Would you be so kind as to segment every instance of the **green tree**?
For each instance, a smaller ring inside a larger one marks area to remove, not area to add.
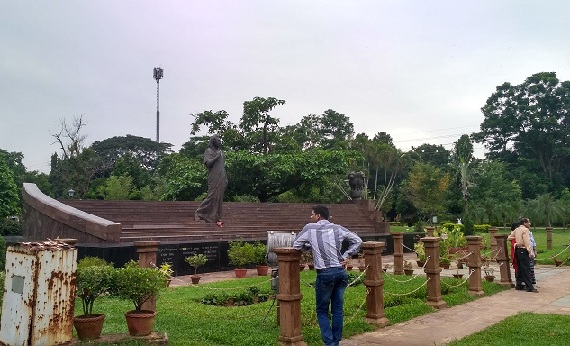
[[[103,196],[105,200],[129,200],[133,194],[134,188],[131,176],[111,176],[110,178],[106,179],[105,184],[99,187],[98,191],[99,195]]]
[[[408,178],[403,184],[403,194],[418,211],[425,217],[431,217],[445,211],[445,207],[446,197],[450,183],[450,176],[442,170],[429,163],[425,163],[418,161],[412,165]]]
[[[512,85],[507,82],[497,88],[482,108],[484,120],[480,127],[481,131],[472,136],[477,141],[483,143],[489,151],[488,158],[501,160],[509,164],[509,171],[527,173],[517,177],[524,189],[524,198],[534,198],[537,194],[560,191],[562,186],[570,186],[570,175],[565,168],[570,161],[570,126],[568,114],[570,107],[570,81],[558,81],[555,72],[542,72],[530,76],[521,85]],[[546,184],[549,191],[538,191],[526,190],[527,187],[534,187],[539,183]],[[540,178],[531,180],[534,176]]]
[[[536,224],[543,224],[548,227],[552,227],[552,222],[558,219],[563,213],[560,205],[554,197],[550,193],[546,193],[539,196],[534,200],[530,201],[529,206],[529,212],[532,218]]]
[[[159,165],[158,173],[164,181],[161,187],[160,199],[165,200],[195,200],[207,190],[207,171],[200,159],[190,158],[180,154],[174,153],[163,158]]]
[[[453,161],[456,166],[458,170],[461,189],[462,196],[464,205],[464,212],[468,214],[468,203],[469,189],[472,185],[469,174],[470,172],[469,168],[470,164],[473,159],[473,145],[469,137],[470,136],[463,134],[455,144],[453,155]]]
[[[441,145],[437,145],[425,143],[411,150],[418,156],[418,159],[425,163],[429,163],[432,165],[441,169],[447,169],[447,167],[450,162],[450,151],[446,149]]]
[[[103,163],[112,170],[117,162],[123,158],[128,157],[133,157],[140,167],[151,173],[155,171],[162,157],[172,152],[172,144],[163,142],[159,143],[150,139],[127,134],[126,136],[117,136],[100,141],[96,141],[89,147],[103,158]]]
[[[16,215],[20,214],[18,188],[14,181],[14,176],[13,172],[6,163],[6,156],[0,151],[0,219],[12,215]]]
[[[329,177],[345,173],[352,158],[357,157],[358,153],[350,151],[314,149],[289,153],[266,155],[258,155],[245,151],[227,152],[226,168],[229,182],[227,196],[255,195],[262,202],[266,202],[290,190],[305,190],[317,187],[328,181]]]
[[[474,165],[472,172],[473,186],[470,193],[471,201],[471,205],[476,207],[470,211],[471,216],[480,222],[497,222],[504,218],[511,218],[511,221],[521,216],[512,214],[521,212],[513,209],[511,214],[505,206],[521,201],[521,189],[519,183],[511,177],[505,164],[497,160],[484,160]]]

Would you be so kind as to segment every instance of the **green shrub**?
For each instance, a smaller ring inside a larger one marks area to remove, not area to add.
[[[7,245],[3,237],[0,237],[0,271],[4,272],[6,261],[6,257]]]
[[[229,247],[228,254],[229,264],[238,267],[242,267],[246,265],[256,263],[257,257],[254,245],[243,241],[233,241],[229,242]]]
[[[22,235],[22,225],[21,221],[8,218],[0,218],[0,235],[3,236],[13,236]]]
[[[156,297],[161,289],[166,287],[168,277],[160,271],[153,268],[142,268],[137,265],[135,261],[130,261],[122,268],[115,270],[110,289],[110,293],[114,296],[132,302],[136,310],[140,310],[143,304],[152,297]]]
[[[81,269],[81,268],[97,266],[113,266],[113,263],[110,263],[103,259],[98,257],[86,256],[78,261],[77,268],[77,270]]]
[[[474,232],[477,233],[487,233],[489,228],[492,226],[488,224],[480,224],[478,225],[474,225]]]

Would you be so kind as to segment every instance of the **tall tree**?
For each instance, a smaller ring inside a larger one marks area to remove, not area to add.
[[[162,157],[171,152],[172,144],[163,142],[159,143],[150,139],[128,134],[125,136],[117,136],[100,141],[96,141],[89,147],[101,156],[108,167],[114,168],[116,162],[126,156],[134,158],[142,168],[150,172],[154,172],[157,167],[159,162]]]
[[[472,136],[476,141],[484,143],[489,152],[488,157],[494,159],[498,158],[510,164],[510,170],[515,171],[520,168],[531,173],[538,173],[548,183],[550,192],[559,192],[561,185],[570,185],[570,175],[565,172],[565,168],[570,162],[570,81],[560,82],[554,72],[542,72],[530,76],[521,85],[513,85],[507,82],[497,87],[495,92],[488,99],[482,110],[485,119],[480,127],[481,131]],[[536,181],[521,181],[521,185],[535,184]],[[526,195],[525,198],[534,198],[536,195]]]
[[[472,184],[470,180],[469,171],[469,166],[473,158],[473,145],[468,135],[464,134],[459,139],[455,144],[453,155],[453,159],[454,163],[458,169],[461,187],[461,191],[464,204],[464,212],[468,214],[468,201],[469,191],[468,191]]]
[[[6,156],[0,151],[0,218],[12,215],[18,215],[20,211],[19,206],[18,188],[14,181],[14,176],[13,172],[6,163]]]
[[[447,169],[450,161],[450,151],[446,149],[441,145],[437,145],[425,143],[411,150],[417,154],[419,158],[422,162],[430,164],[441,169]]]
[[[413,164],[407,180],[403,184],[403,194],[418,211],[425,217],[431,217],[436,215],[445,211],[445,199],[450,183],[450,176],[441,169],[429,163],[425,163],[418,161]]]

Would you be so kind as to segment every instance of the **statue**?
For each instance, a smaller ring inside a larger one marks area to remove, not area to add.
[[[216,134],[210,138],[208,146],[204,153],[204,163],[208,170],[208,186],[207,195],[195,213],[195,220],[203,220],[208,223],[216,223],[220,228],[224,224],[221,220],[222,214],[222,204],[225,190],[227,186],[227,178],[225,168],[225,158],[221,150],[221,138]]]
[[[351,189],[349,196],[354,199],[360,199],[362,195],[362,192],[365,186],[365,176],[363,172],[362,171],[354,172],[355,171],[348,173],[348,182]]]

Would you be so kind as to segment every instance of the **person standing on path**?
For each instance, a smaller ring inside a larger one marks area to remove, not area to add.
[[[526,291],[529,292],[534,292],[538,293],[538,290],[533,286],[531,277],[530,266],[530,258],[534,256],[534,252],[531,246],[530,242],[529,229],[531,224],[529,218],[522,218],[520,221],[520,225],[513,231],[510,237],[514,236],[516,242],[515,247],[517,259],[517,264],[518,268],[516,276],[516,280],[517,284],[524,283]],[[523,286],[515,286],[515,289],[522,290]]]
[[[203,220],[208,223],[216,223],[220,228],[224,224],[221,220],[222,214],[222,204],[225,190],[227,186],[227,178],[225,168],[225,158],[221,150],[221,138],[216,134],[210,138],[208,146],[204,153],[204,163],[208,170],[208,186],[207,195],[198,208],[195,213],[195,221]]]
[[[324,344],[328,346],[338,346],[342,338],[344,294],[345,290],[348,285],[348,276],[345,269],[352,255],[356,254],[362,242],[361,238],[354,233],[342,226],[329,222],[329,209],[323,205],[316,205],[313,209],[310,217],[312,222],[306,225],[294,240],[293,248],[305,252],[312,251],[313,260],[317,275],[315,286],[317,319]],[[348,248],[344,253],[340,251],[344,240],[348,240]],[[331,314],[332,326],[329,317],[329,305]]]
[[[534,255],[530,257],[530,265],[531,281],[533,285],[536,285],[536,278],[534,268],[535,270],[535,259],[537,255],[536,245],[537,247],[537,245],[532,232],[529,229],[529,238],[531,246],[531,250],[533,254]]]

